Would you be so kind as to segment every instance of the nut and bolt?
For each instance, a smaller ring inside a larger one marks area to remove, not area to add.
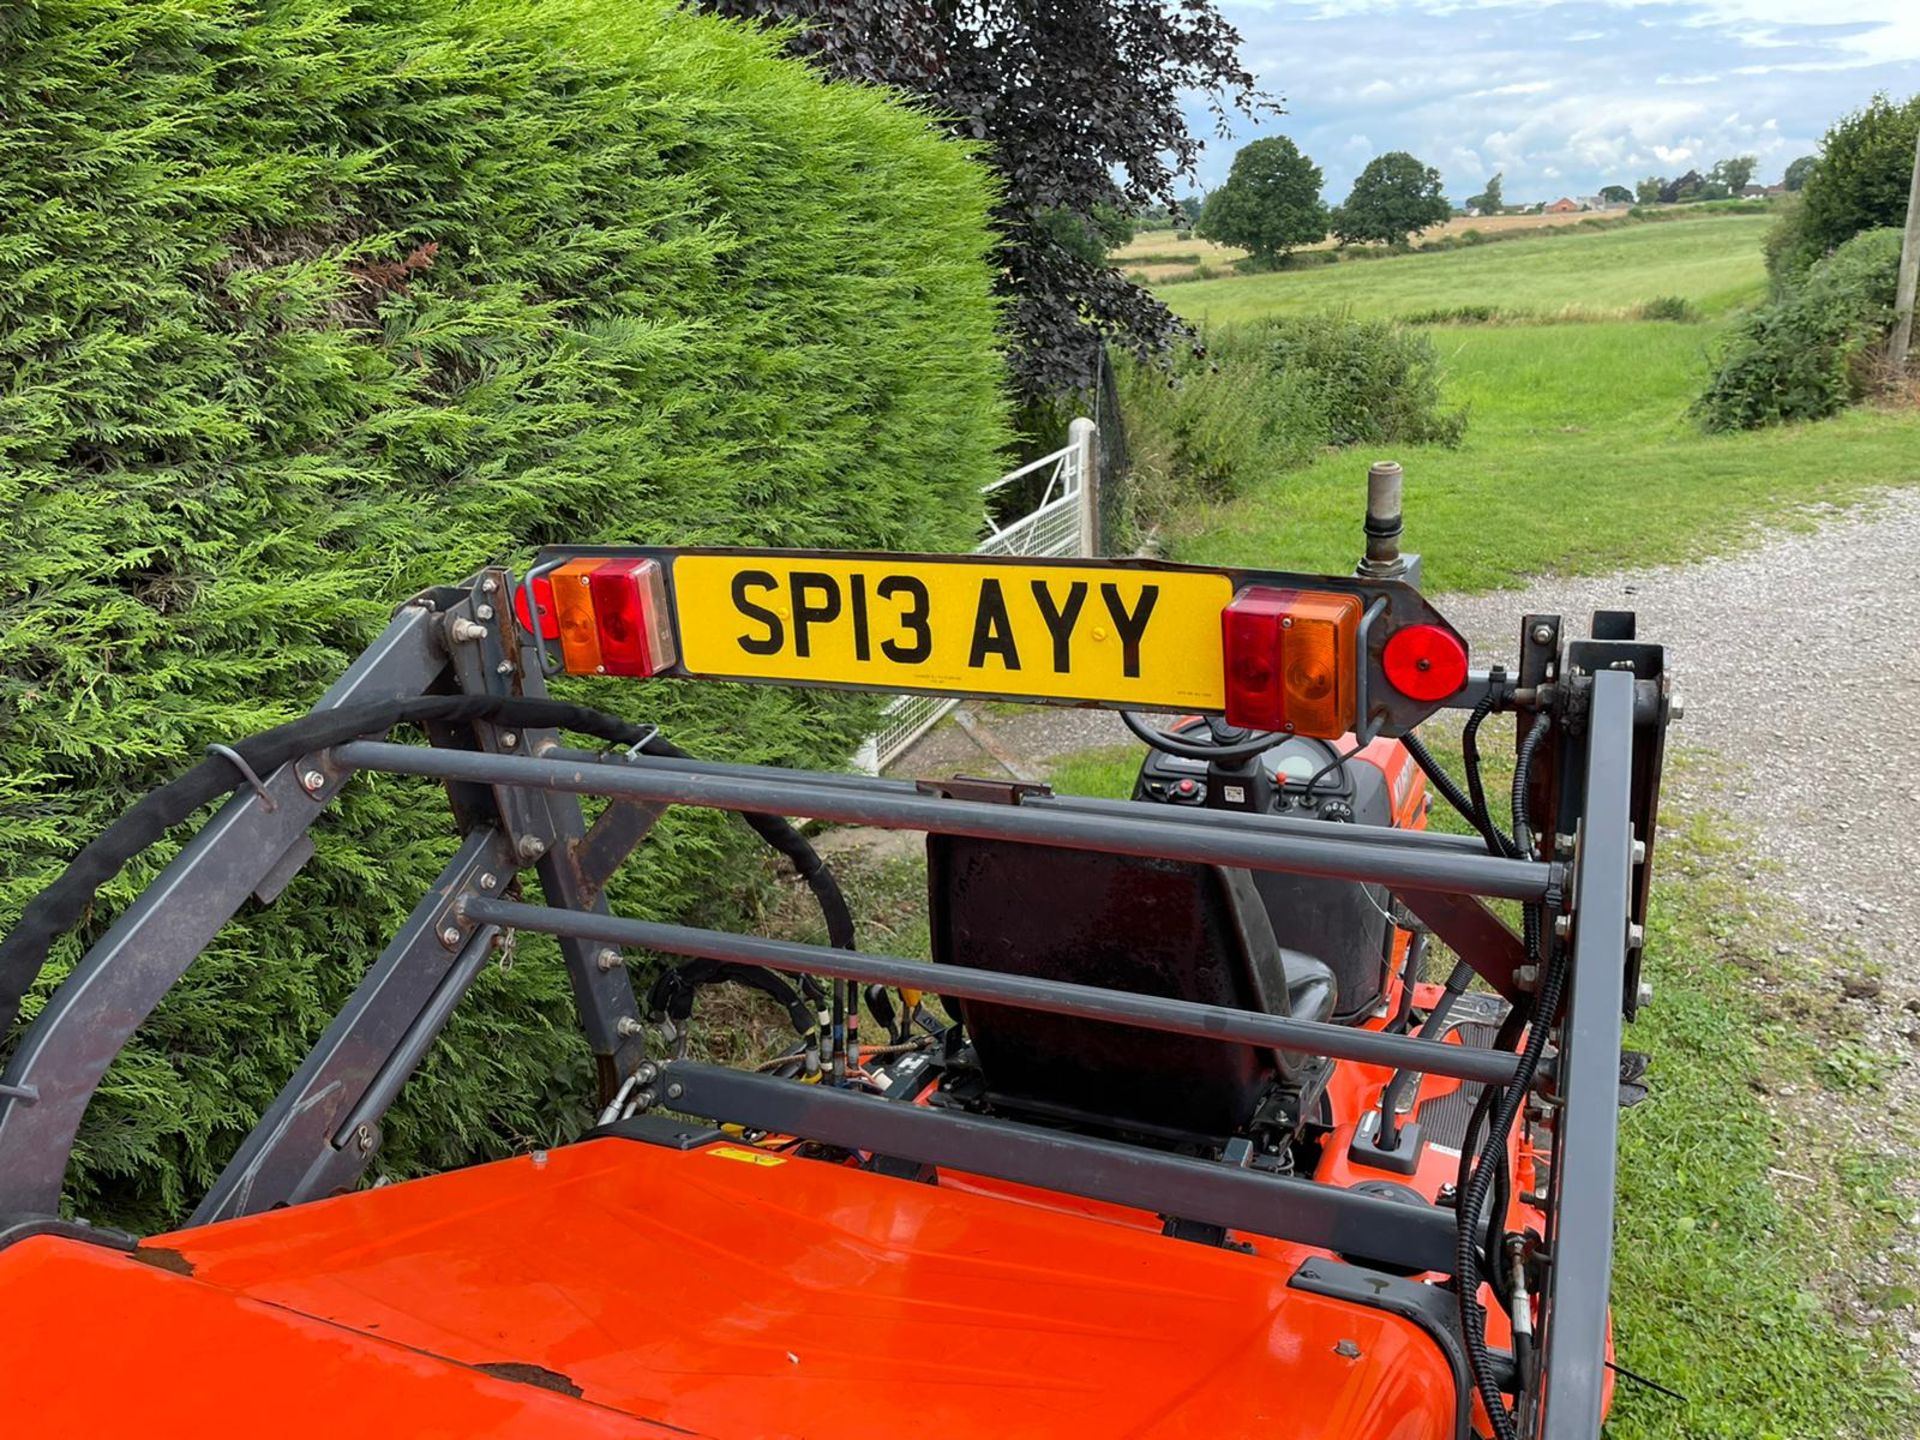
[[[503,675],[511,675],[515,669],[512,661],[504,659],[496,664],[495,669],[496,674]]]
[[[498,582],[496,578],[490,575],[483,578],[480,587],[483,593],[490,594],[496,593],[498,589]]]
[[[598,951],[596,958],[598,967],[601,972],[610,972],[620,967],[624,962],[624,958],[618,949],[611,947],[605,947]]]
[[[1644,927],[1639,924],[1630,923],[1627,928],[1627,946],[1629,950],[1637,950],[1643,948],[1645,938]]]
[[[482,604],[476,605],[474,614],[479,621],[491,621],[495,615],[494,608],[489,604]]]
[[[498,876],[492,873],[484,873],[479,878],[478,884],[482,890],[490,892],[498,888],[499,880]]]
[[[442,928],[439,933],[439,938],[443,946],[451,949],[459,946],[463,937],[463,933],[457,924],[450,923]]]
[[[518,746],[520,737],[517,732],[506,731],[500,734],[499,738],[502,749],[513,749]]]
[[[1647,1006],[1652,1002],[1654,991],[1650,981],[1641,981],[1638,987],[1637,996],[1639,1006]]]
[[[516,852],[522,860],[533,861],[542,857],[547,851],[547,843],[536,835],[523,835],[516,843]]]
[[[1524,964],[1514,968],[1512,978],[1515,989],[1530,994],[1537,988],[1539,977],[1539,967],[1533,964]]]
[[[489,632],[485,626],[463,617],[454,617],[449,626],[449,636],[454,643],[465,643],[476,642],[485,638]]]
[[[616,1025],[616,1034],[623,1038],[634,1038],[642,1036],[646,1033],[646,1028],[643,1022],[637,1018],[630,1016],[620,1017]]]
[[[684,1086],[678,1081],[668,1083],[666,1090],[666,1095],[669,1100],[678,1100],[684,1095]]]
[[[1534,625],[1530,636],[1535,643],[1543,645],[1550,643],[1553,639],[1555,632],[1553,626],[1544,622]]]
[[[1564,940],[1571,934],[1572,926],[1571,916],[1564,914],[1554,917],[1553,930],[1556,937]]]
[[[1644,841],[1636,839],[1632,842],[1631,855],[1631,863],[1637,866],[1643,864],[1647,857],[1647,847]]]
[[[360,1151],[364,1153],[373,1151],[375,1144],[375,1135],[372,1125],[368,1123],[362,1123],[356,1127],[354,1135],[356,1145]]]
[[[310,769],[303,772],[300,777],[300,782],[303,788],[310,794],[316,794],[325,788],[327,782],[325,774],[317,769]]]

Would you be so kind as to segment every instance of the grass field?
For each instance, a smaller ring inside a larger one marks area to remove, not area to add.
[[[1436,590],[1498,588],[1544,572],[1581,573],[1695,557],[1736,546],[1761,523],[1784,523],[1801,506],[1850,500],[1882,487],[1920,482],[1920,411],[1864,408],[1821,423],[1718,436],[1706,435],[1688,416],[1735,303],[1761,295],[1760,220],[1729,217],[1503,244],[1479,249],[1175,287],[1165,293],[1177,308],[1208,291],[1213,306],[1242,317],[1346,303],[1353,279],[1373,280],[1363,307],[1377,314],[1414,314],[1438,304],[1492,303],[1511,308],[1607,307],[1656,294],[1675,294],[1719,318],[1703,324],[1616,320],[1558,324],[1430,327],[1450,402],[1468,410],[1467,438],[1459,448],[1398,447],[1393,455],[1407,467],[1408,542],[1427,556],[1427,584]],[[1324,569],[1351,564],[1355,507],[1370,453],[1328,453],[1307,467],[1259,475],[1230,502],[1184,513],[1166,528],[1177,559]]]
[[[1722,313],[1755,297],[1765,280],[1759,242],[1771,220],[1764,216],[1726,215],[1573,234],[1548,234],[1428,255],[1418,254],[1168,286],[1162,297],[1179,314],[1204,326],[1230,324],[1277,312],[1344,307],[1363,315],[1404,315],[1464,305],[1484,305],[1549,314],[1575,309],[1589,314],[1620,313],[1660,296],[1683,296],[1708,313]]]

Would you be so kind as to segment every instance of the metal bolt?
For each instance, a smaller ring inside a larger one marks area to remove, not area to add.
[[[475,616],[482,621],[491,621],[495,615],[494,609],[491,605],[482,603],[475,607]]]
[[[496,673],[502,675],[512,675],[514,668],[512,660],[503,660],[498,662],[495,668]]]
[[[646,1033],[646,1028],[643,1022],[633,1016],[626,1016],[619,1019],[616,1026],[616,1034],[623,1038],[632,1038],[642,1036]]]
[[[363,1123],[355,1128],[355,1143],[362,1152],[371,1152],[375,1145],[375,1135],[371,1124]]]
[[[1515,968],[1512,975],[1514,987],[1518,990],[1529,993],[1537,988],[1539,976],[1538,965],[1524,964]]]
[[[678,1081],[669,1083],[665,1090],[668,1100],[676,1100],[684,1096],[684,1086]]]
[[[1651,982],[1643,981],[1639,984],[1637,993],[1639,1005],[1643,1007],[1649,1005],[1652,1001],[1654,992]]]
[[[1281,621],[1281,628],[1286,629],[1292,628],[1293,622],[1292,617],[1283,617]]]
[[[462,941],[462,932],[457,924],[448,924],[439,931],[439,939],[446,948],[457,948]]]
[[[1553,926],[1555,937],[1565,939],[1571,934],[1572,922],[1570,915],[1563,914],[1555,917]]]
[[[618,949],[611,947],[604,947],[598,953],[596,958],[598,967],[602,972],[610,972],[620,967],[623,963],[624,958]]]
[[[1531,633],[1531,637],[1535,643],[1543,645],[1550,643],[1553,639],[1555,632],[1552,625],[1542,622],[1534,626]]]
[[[1555,854],[1564,857],[1570,857],[1575,853],[1576,841],[1574,836],[1567,834],[1555,835],[1554,844]]]
[[[326,776],[321,770],[311,769],[301,773],[300,782],[305,790],[311,794],[316,794],[325,788],[326,782]]]
[[[498,582],[495,577],[489,575],[483,578],[480,587],[483,593],[492,594],[498,590]]]
[[[1672,698],[1669,705],[1669,715],[1671,720],[1677,721],[1683,719],[1685,712],[1685,697],[1676,693]]]
[[[486,873],[481,875],[478,882],[481,889],[485,891],[493,891],[498,887],[499,881],[498,876],[492,873]]]
[[[448,634],[454,643],[467,643],[482,640],[489,633],[485,626],[463,617],[455,617],[450,624]]]
[[[1630,950],[1636,950],[1644,947],[1644,926],[1630,923],[1627,928],[1627,945]]]
[[[548,848],[546,842],[534,835],[524,835],[516,842],[516,851],[520,858],[527,861],[537,860],[545,854]]]
[[[499,737],[502,748],[507,749],[517,748],[520,736],[515,732],[501,732]]]
[[[1644,841],[1636,839],[1632,842],[1631,853],[1631,863],[1637,866],[1643,864],[1647,857],[1647,848]]]
[[[1334,1353],[1344,1358],[1353,1359],[1359,1358],[1362,1353],[1358,1345],[1350,1339],[1341,1339],[1334,1348]]]

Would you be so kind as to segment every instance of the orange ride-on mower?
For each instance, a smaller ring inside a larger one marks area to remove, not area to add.
[[[1661,651],[1611,612],[1578,639],[1553,614],[1523,617],[1517,653],[1478,669],[1398,549],[1398,467],[1375,468],[1364,561],[1351,577],[1079,560],[570,546],[415,597],[306,718],[216,752],[93,840],[0,945],[0,1034],[59,936],[130,857],[208,802],[232,795],[19,1032],[0,1083],[0,1380],[10,1436],[542,1436],[1257,1436],[1264,1440],[1593,1439],[1610,1400],[1609,1268],[1623,1018],[1634,1012],[1669,692]],[[444,783],[462,843],[182,1229],[142,1239],[62,1216],[62,1181],[89,1098],[131,1033],[238,908],[272,904],[312,849],[306,831],[360,771]],[[1121,709],[1149,747],[1132,802],[1067,797],[1027,783],[800,772],[692,759],[648,726],[545,697],[556,671],[968,695]],[[598,1124],[579,1143],[436,1176],[364,1188],[390,1106],[489,957],[517,931],[556,935],[599,1071]],[[607,882],[671,804],[732,810],[796,866],[824,910],[823,946],[620,917],[605,901]],[[927,832],[933,964],[861,950],[835,879],[785,816]],[[792,1018],[791,1050],[753,1072],[687,1058],[701,991],[723,981],[757,987]],[[1493,819],[1480,782],[1475,732],[1492,711],[1518,717],[1511,834]],[[1443,707],[1468,712],[1464,788],[1414,736]],[[1471,836],[1426,829],[1432,791],[1471,820]],[[627,959],[670,957],[638,993]],[[607,797],[589,826],[578,797]]]

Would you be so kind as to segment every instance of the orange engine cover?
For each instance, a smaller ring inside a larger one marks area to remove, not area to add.
[[[833,1164],[721,1145],[684,1152],[616,1138],[159,1237],[131,1256],[79,1241],[35,1236],[0,1252],[0,1297],[15,1320],[0,1351],[0,1379],[11,1413],[34,1437],[100,1437],[133,1428],[146,1440],[184,1440],[219,1434],[569,1437],[699,1435],[741,1440],[911,1433],[948,1437],[1259,1437],[1263,1440],[1440,1440],[1453,1435],[1458,1396],[1450,1363],[1417,1324],[1380,1310],[1287,1288],[1301,1250],[1241,1253],[1165,1238],[1138,1217],[1048,1206],[974,1187],[918,1184]]]

